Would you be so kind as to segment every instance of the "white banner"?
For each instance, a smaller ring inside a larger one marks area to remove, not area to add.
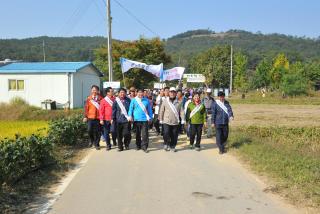
[[[110,88],[117,89],[122,88],[120,86],[120,82],[103,82],[103,88],[112,87]]]
[[[174,80],[180,80],[182,77],[185,70],[185,68],[183,67],[174,67],[174,68],[163,71],[162,81],[164,81],[169,80],[167,81]]]
[[[154,89],[161,89],[167,86],[166,85],[165,83],[164,83],[154,83]]]
[[[123,74],[132,68],[139,68],[151,73],[159,78],[160,77],[162,72],[163,72],[163,63],[162,63],[158,65],[147,65],[147,64],[135,61],[126,59],[124,58],[120,58],[121,67],[122,71]]]
[[[184,73],[183,78],[187,78],[187,82],[201,83],[206,81],[204,80],[206,80],[204,75],[200,74],[185,74]]]

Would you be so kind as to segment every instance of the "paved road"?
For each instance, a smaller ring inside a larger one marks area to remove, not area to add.
[[[91,152],[89,160],[77,174],[63,193],[50,209],[50,213],[63,214],[73,214],[106,213],[110,214],[123,213],[144,214],[173,213],[177,214],[198,213],[234,213],[238,214],[245,213],[295,213],[296,211],[280,202],[275,198],[263,192],[264,185],[249,173],[229,154],[221,156],[217,154],[217,150],[212,140],[204,140],[203,150],[199,152],[187,149],[187,144],[183,144],[186,140],[185,136],[181,136],[178,153],[166,152],[161,149],[161,139],[151,135],[151,151],[147,154],[141,151],[131,150],[119,153],[114,149],[109,152],[103,150]]]

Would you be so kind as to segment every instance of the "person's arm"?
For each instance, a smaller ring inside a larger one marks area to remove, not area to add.
[[[83,122],[87,122],[88,116],[88,107],[89,103],[88,102],[88,98],[85,103],[84,110],[84,115]]]
[[[186,111],[186,115],[185,118],[186,116],[186,121],[189,122],[190,120],[190,113],[191,109],[190,108],[190,104],[188,104],[187,107]]]
[[[164,115],[165,107],[163,102],[162,105],[160,107],[159,113],[159,117],[158,117],[161,124],[162,124]]]
[[[212,114],[212,118],[211,119],[212,125],[214,125],[216,120],[216,114],[217,116],[216,109],[216,104],[217,103],[213,102],[211,108]]]
[[[104,120],[105,110],[104,102],[102,99],[100,103],[99,113],[99,117],[100,121],[103,121]]]
[[[207,116],[206,108],[204,104],[203,105],[203,113],[204,111],[203,116],[203,123],[206,124]]]
[[[229,102],[227,104],[228,114],[229,112],[229,118],[230,116],[233,120],[234,116],[233,113],[232,108]]]
[[[117,114],[118,106],[116,101],[114,101],[112,107],[112,119],[113,121],[117,121]]]
[[[131,100],[129,108],[128,115],[132,120],[133,117],[134,103],[136,101],[132,100]]]
[[[180,107],[180,112],[181,124],[184,124],[186,120],[185,119],[185,112],[183,108],[183,107],[182,103]]]
[[[149,99],[147,103],[149,103],[147,105],[147,109],[150,119],[154,118],[153,117],[153,113],[151,105],[149,101]]]

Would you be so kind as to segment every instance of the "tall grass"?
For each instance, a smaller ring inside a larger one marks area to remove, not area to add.
[[[0,121],[0,139],[8,138],[12,139],[16,137],[15,136],[17,133],[18,135],[26,137],[36,133],[42,136],[44,136],[47,134],[48,124],[46,121]]]

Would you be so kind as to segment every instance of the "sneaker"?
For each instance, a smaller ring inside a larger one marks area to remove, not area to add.
[[[106,150],[109,151],[111,150],[111,147],[107,146]]]
[[[129,146],[127,146],[126,145],[125,150],[129,150]]]
[[[119,149],[116,151],[121,152],[124,150],[119,148]]]
[[[142,149],[137,147],[136,150],[138,151]]]
[[[146,153],[150,152],[146,149],[142,150]]]
[[[200,147],[196,147],[196,151],[200,152],[199,151],[201,150]]]
[[[167,145],[164,145],[163,149],[166,151],[167,151],[168,147]]]
[[[195,148],[193,147],[195,146],[191,145],[189,147],[191,150]]]
[[[89,149],[90,148],[94,145],[93,144],[91,141],[88,145]]]
[[[96,150],[100,150],[100,147],[95,147]]]
[[[219,154],[222,155],[224,153],[221,151],[219,151]]]
[[[171,148],[170,150],[171,152],[175,152],[178,151],[174,148]]]

